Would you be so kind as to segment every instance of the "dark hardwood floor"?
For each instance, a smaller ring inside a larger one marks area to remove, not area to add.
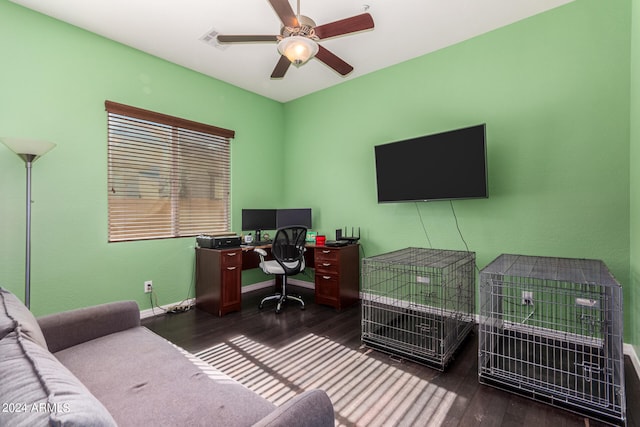
[[[191,353],[202,353],[200,357],[278,405],[307,388],[321,388],[327,391],[335,407],[336,425],[433,426],[602,426],[601,422],[478,383],[477,374],[477,335],[471,334],[444,373],[422,365],[364,347],[361,343],[360,306],[338,312],[331,308],[313,303],[313,290],[294,288],[304,299],[308,307],[303,312],[293,301],[277,316],[269,306],[260,311],[257,307],[260,298],[269,292],[265,290],[243,294],[243,310],[220,318],[196,309],[181,314],[166,314],[143,320],[143,325]],[[640,383],[631,362],[626,359],[627,426],[640,426]]]

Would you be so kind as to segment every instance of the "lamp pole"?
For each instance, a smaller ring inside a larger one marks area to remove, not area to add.
[[[31,154],[21,155],[25,161],[26,173],[26,228],[25,261],[25,304],[27,308],[30,308],[30,284],[31,246],[31,206],[32,202],[31,187],[32,163],[37,155]]]
[[[0,141],[25,161],[26,173],[26,233],[25,256],[25,298],[24,302],[27,308],[30,308],[31,256],[31,211],[32,197],[31,193],[32,171],[32,165],[38,157],[43,155],[55,147],[57,145],[47,141],[17,138],[10,138],[2,137]]]

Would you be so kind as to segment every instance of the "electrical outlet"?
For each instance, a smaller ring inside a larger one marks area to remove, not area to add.
[[[144,282],[144,293],[148,293],[152,292],[153,282],[150,280]]]
[[[521,298],[522,301],[521,302],[522,305],[533,305],[533,292],[529,291],[522,291]]]

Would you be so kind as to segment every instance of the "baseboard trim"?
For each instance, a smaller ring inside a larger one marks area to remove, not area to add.
[[[171,308],[177,305],[195,305],[195,298],[191,298],[183,301],[171,303],[156,307],[140,311],[140,319],[144,319],[163,314]],[[241,287],[241,293],[245,293],[257,290],[273,287],[275,284],[275,279],[259,282]],[[309,289],[315,289],[314,283],[296,279],[288,279],[289,284]]]
[[[270,287],[272,287],[276,284],[274,280],[266,280],[268,281],[258,282],[250,285],[242,286],[241,289],[241,293],[245,293]]]
[[[635,370],[636,377],[637,376],[640,380],[640,361],[633,345],[625,343],[624,345],[623,343],[623,350],[624,354],[628,356],[630,359]]]
[[[298,279],[289,279],[288,282],[293,285],[309,289],[315,289],[315,284],[312,282],[310,282]]]
[[[271,287],[275,286],[275,279],[270,280],[256,283],[250,285],[242,286],[241,292],[244,293],[262,289]],[[309,289],[315,289],[314,283],[298,279],[288,279],[288,283],[292,285]]]

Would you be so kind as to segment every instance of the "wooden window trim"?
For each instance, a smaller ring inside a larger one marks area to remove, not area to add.
[[[173,116],[147,110],[122,104],[106,100],[105,107],[107,111],[113,113],[149,121],[156,122],[200,132],[206,133],[226,138],[233,139],[235,136],[235,131],[201,123]]]

